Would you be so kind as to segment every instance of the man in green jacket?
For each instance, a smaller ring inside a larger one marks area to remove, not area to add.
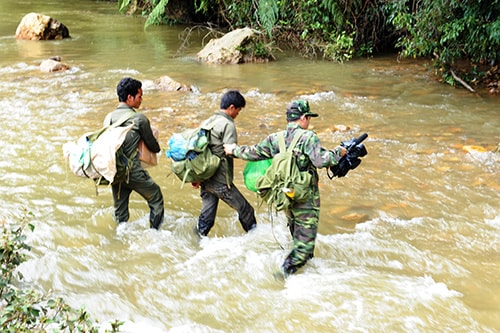
[[[143,91],[141,82],[132,78],[125,77],[121,80],[117,86],[117,92],[119,104],[116,110],[109,114],[104,120],[104,124],[107,125],[117,121],[129,112],[133,114],[122,126],[134,124],[132,128],[127,134],[122,146],[124,153],[128,158],[135,155],[128,181],[125,181],[112,184],[112,191],[114,203],[114,216],[117,223],[127,222],[129,219],[129,198],[132,191],[136,192],[146,200],[150,209],[150,214],[149,219],[151,228],[159,229],[164,219],[164,205],[162,193],[160,188],[153,180],[148,173],[142,166],[137,153],[139,142],[142,139],[151,152],[156,153],[161,151],[159,144],[153,134],[149,119],[142,113],[136,111],[135,109],[139,108],[142,102]]]
[[[202,207],[198,222],[197,232],[202,236],[207,236],[214,224],[218,205],[219,199],[223,201],[238,212],[239,221],[241,225],[246,232],[256,227],[256,220],[253,208],[233,183],[234,167],[234,162],[232,156],[225,156],[223,144],[237,144],[237,133],[234,120],[242,109],[246,105],[246,101],[239,91],[235,90],[229,90],[222,96],[220,104],[220,110],[215,112],[212,116],[203,122],[202,126],[209,123],[211,128],[210,136],[209,147],[213,153],[221,158],[220,165],[217,171],[211,178],[200,183],[192,183],[193,188],[200,188],[200,195],[202,199]]]
[[[289,146],[298,129],[304,129],[293,151],[297,159],[299,170],[312,173],[311,193],[310,198],[300,203],[294,202],[291,207],[285,211],[288,222],[288,226],[293,239],[293,249],[282,264],[282,271],[285,276],[294,273],[308,261],[313,256],[320,214],[320,198],[317,168],[326,168],[337,164],[340,159],[346,152],[345,148],[338,146],[331,150],[321,147],[319,137],[311,130],[306,130],[309,126],[311,117],[315,117],[319,115],[311,112],[307,101],[298,100],[289,104],[286,111],[287,125],[284,131],[285,145]],[[270,159],[279,152],[278,131],[268,136],[258,144],[251,146],[239,146],[235,144],[230,144],[223,146],[226,154],[246,160],[257,160]]]

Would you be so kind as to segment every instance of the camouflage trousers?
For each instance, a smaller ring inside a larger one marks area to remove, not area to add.
[[[292,250],[285,260],[282,266],[283,272],[287,275],[295,273],[299,268],[305,265],[307,261],[313,257],[318,227],[320,211],[320,204],[319,191],[315,190],[312,198],[308,202],[293,205],[292,208],[285,212],[288,220],[288,226],[292,236],[293,242],[293,248]]]

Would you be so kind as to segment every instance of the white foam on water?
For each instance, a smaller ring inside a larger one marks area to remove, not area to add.
[[[492,219],[488,219],[486,220],[486,224],[491,226],[497,229],[500,229],[500,216],[498,216]]]

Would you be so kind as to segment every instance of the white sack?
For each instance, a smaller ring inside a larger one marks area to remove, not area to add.
[[[72,142],[68,142],[63,145],[63,155],[68,160],[71,171],[76,175],[81,177],[94,179],[102,176],[111,183],[116,173],[116,152],[122,144],[128,132],[134,125],[133,123],[125,127],[118,127],[110,128],[102,133],[92,145],[87,141],[87,136],[93,133],[87,133],[80,137],[76,143]]]

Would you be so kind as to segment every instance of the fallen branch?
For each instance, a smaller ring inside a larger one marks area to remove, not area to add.
[[[454,79],[460,83],[471,92],[474,93],[476,93],[474,89],[471,87],[464,81],[459,77],[457,76],[453,70],[454,69],[450,69],[450,71]]]

